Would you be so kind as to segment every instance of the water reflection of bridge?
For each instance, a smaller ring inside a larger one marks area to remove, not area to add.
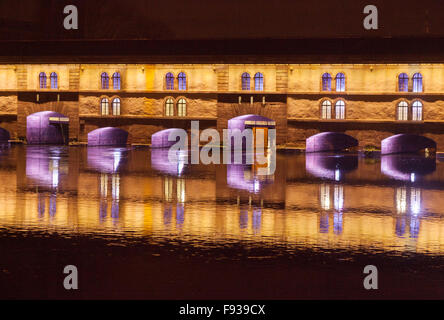
[[[25,160],[18,163],[15,171],[9,166],[0,172],[4,181],[17,181],[17,185],[0,189],[0,194],[4,212],[0,224],[20,222],[24,225],[57,226],[91,232],[99,232],[112,227],[113,232],[136,231],[136,234],[162,234],[167,231],[173,236],[186,235],[197,238],[217,240],[246,238],[285,242],[302,245],[324,245],[334,247],[345,247],[355,245],[408,248],[440,251],[444,242],[444,235],[442,184],[438,187],[442,170],[434,161],[437,171],[416,172],[414,182],[409,171],[402,167],[394,171],[406,173],[404,181],[395,176],[388,177],[383,162],[372,163],[357,157],[346,160],[336,156],[316,162],[319,170],[304,170],[307,164],[313,164],[302,156],[286,157],[279,155],[277,169],[273,177],[257,178],[248,166],[233,169],[228,167],[176,165],[170,173],[156,169],[156,156],[150,156],[149,149],[102,149],[97,153],[85,148],[65,150],[58,154],[53,152],[42,153],[42,149],[27,148]],[[380,183],[367,184],[376,178],[380,179]]]

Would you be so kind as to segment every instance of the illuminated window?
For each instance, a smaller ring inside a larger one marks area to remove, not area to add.
[[[105,72],[104,71],[101,75],[101,88],[104,89],[109,89],[109,77],[107,73]]]
[[[335,81],[336,79],[336,91],[341,92],[345,91],[345,75],[342,73],[338,73],[336,76]]]
[[[242,90],[250,90],[250,77],[249,73],[243,73],[242,76]]]
[[[120,115],[120,110],[121,102],[120,98],[114,98],[112,102],[112,109],[113,115]]]
[[[103,98],[101,101],[101,114],[104,115],[108,115],[109,113],[109,100],[107,98]]]
[[[324,73],[322,76],[322,91],[331,91],[331,82],[332,78],[330,74],[328,73]]]
[[[398,104],[397,113],[397,120],[404,120],[402,121],[408,120],[408,104],[406,101],[402,101]]]
[[[408,83],[409,79],[407,74],[405,73],[401,73],[398,78],[398,90],[401,92],[407,92],[408,90]]]
[[[413,92],[421,92],[423,91],[423,87],[422,78],[423,80],[421,73],[415,73],[413,76]]]
[[[417,100],[413,102],[412,109],[412,120],[417,121],[422,121],[422,113],[423,106],[421,102]]]
[[[58,77],[56,73],[54,72],[53,71],[50,75],[51,89],[57,89],[58,87]]]
[[[165,116],[174,116],[174,100],[172,98],[168,98],[165,103]]]
[[[338,100],[335,105],[335,115],[336,119],[345,119],[345,102],[342,100]]]
[[[165,77],[166,83],[166,90],[174,90],[174,76],[171,72],[167,73]]]
[[[325,100],[322,102],[321,109],[321,118],[324,119],[331,119],[331,113],[332,105],[330,101],[329,100]]]
[[[186,77],[185,73],[181,72],[180,74],[179,72],[178,79],[178,84],[179,90],[186,90],[187,88]]]
[[[113,89],[116,90],[120,90],[121,88],[121,78],[120,73],[116,72],[117,73],[114,73],[112,77],[113,85]]]
[[[180,98],[177,104],[177,112],[178,116],[186,116],[186,100],[184,98]]]
[[[255,90],[258,91],[263,91],[264,87],[264,78],[262,73],[258,72],[259,73],[256,73],[254,77],[255,85]]]
[[[42,71],[39,75],[39,80],[40,88],[42,89],[46,89],[47,84],[46,86],[47,79],[46,74],[43,72]]]

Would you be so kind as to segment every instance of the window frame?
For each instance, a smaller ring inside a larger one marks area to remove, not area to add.
[[[398,79],[397,84],[398,90],[396,91],[401,92],[408,92],[409,86],[409,82],[410,80],[408,74],[403,72],[403,73],[398,74],[397,80]],[[401,84],[401,79],[407,83],[402,84],[402,87]],[[404,88],[405,86],[405,90],[401,90],[401,88]],[[405,74],[405,78],[404,76]],[[402,75],[402,79],[401,77]]]
[[[169,72],[165,74],[165,90],[175,90],[175,77],[173,73],[171,72]],[[169,87],[169,84],[171,84],[171,87]]]
[[[412,121],[423,121],[423,119],[424,111],[423,113],[424,106],[423,102],[420,100],[414,100],[411,105],[412,113],[411,111],[412,117]],[[418,109],[420,110],[420,117],[419,119],[415,119],[418,114]],[[418,102],[419,106],[415,106]],[[415,110],[416,108],[417,110]]]
[[[50,88],[53,89],[58,89],[58,74],[55,72],[51,72],[50,75]],[[55,86],[53,86],[54,82],[54,78],[55,80]]]
[[[335,91],[338,92],[345,92],[346,90],[346,77],[344,72],[338,72],[335,77]],[[338,81],[341,81],[341,86],[339,86],[342,90],[338,90],[338,86]]]
[[[346,118],[346,105],[345,100],[341,99],[338,99],[335,103],[335,109],[334,107],[335,115],[334,119],[337,120],[345,120]],[[339,104],[341,103],[343,104],[339,106],[340,107],[342,108],[342,118],[338,118],[338,105]]]
[[[111,107],[112,115],[115,116],[120,116],[121,114],[121,109],[122,99],[121,101],[120,97],[114,97],[111,102]],[[118,113],[115,112],[115,106],[119,107],[118,108]]]
[[[100,115],[105,116],[109,116],[109,98],[107,97],[102,97],[100,100]],[[106,107],[106,113],[104,113],[104,104]]]
[[[407,101],[406,100],[402,100],[398,102],[396,108],[396,120],[399,121],[408,121],[409,119],[409,105]],[[401,114],[405,114],[405,118],[407,119],[401,119],[400,116]],[[406,109],[406,112],[405,109],[402,113],[400,112],[401,108]],[[400,105],[403,104],[402,106]]]
[[[114,72],[111,78],[113,86],[113,90],[121,90],[122,86],[122,78],[120,72],[116,71],[117,72]],[[118,86],[116,89],[116,80],[117,79]]]
[[[331,120],[332,118],[332,101],[328,99],[323,99],[320,104],[320,119],[323,120]],[[325,113],[329,115],[329,117],[324,117],[324,106],[327,106],[328,103],[328,109],[325,109]]]
[[[47,77],[45,72],[40,72],[39,75],[39,89],[47,89]],[[43,82],[42,80],[44,80],[44,86],[42,86]]]
[[[167,97],[164,102],[164,116],[172,117],[175,116],[175,101],[173,97]],[[171,114],[168,114],[167,109],[169,107],[171,108]],[[169,106],[168,106],[169,102],[170,101],[171,101],[171,105]]]
[[[241,90],[244,91],[251,91],[251,77],[249,73],[247,72],[245,72],[241,74]]]
[[[419,71],[412,76],[412,92],[419,93],[420,93],[424,92],[423,79],[423,77],[421,73]],[[420,87],[420,91],[416,90],[418,86]],[[418,84],[419,82],[419,85]]]
[[[176,106],[176,115],[179,117],[186,117],[187,115],[187,107],[188,101],[184,97],[180,97],[177,99]],[[182,114],[183,108],[184,106],[184,114]],[[183,104],[182,102],[183,100]],[[182,105],[182,109],[181,107]]]
[[[332,77],[330,73],[326,72],[322,74],[321,79],[321,91],[325,91],[328,92],[332,91]],[[329,89],[325,89],[325,85],[327,80],[328,88]]]
[[[187,80],[187,76],[185,72],[180,72],[177,77],[178,85],[178,90],[183,91],[187,90],[188,85]]]
[[[264,91],[265,84],[264,75],[262,72],[257,72],[254,76],[254,91]],[[259,83],[258,81],[259,79]],[[259,90],[258,88],[259,86]]]
[[[103,90],[109,90],[109,80],[110,80],[109,76],[107,72],[103,72],[101,73],[100,82],[100,88]],[[103,85],[106,84],[105,86]]]

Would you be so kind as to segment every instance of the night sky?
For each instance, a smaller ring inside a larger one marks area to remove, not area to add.
[[[308,1],[288,0],[154,0],[87,0],[0,0],[0,40],[81,39],[245,39],[264,39],[366,37],[398,37],[413,36],[417,37],[444,36],[444,0],[410,0],[406,1],[368,0],[340,0],[330,1],[312,0]],[[77,5],[79,12],[79,31],[67,31],[62,28],[63,14],[63,7],[69,4]],[[379,30],[367,31],[361,26],[364,16],[363,9],[366,4],[375,4],[379,10]]]

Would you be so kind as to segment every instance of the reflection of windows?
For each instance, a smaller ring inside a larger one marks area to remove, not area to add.
[[[186,116],[186,100],[183,98],[179,99],[179,100],[177,104],[177,115],[180,116]]]
[[[330,101],[328,100],[324,100],[321,105],[321,118],[324,119],[331,119],[331,110],[332,105]]]
[[[245,72],[246,73],[243,73],[241,78],[242,82],[242,90],[250,90],[250,77],[249,73]]]
[[[344,193],[343,186],[341,185],[335,185],[334,188],[334,209],[338,211],[342,211],[344,206]]]
[[[57,89],[58,87],[58,77],[56,73],[54,72],[53,71],[50,75],[51,89]]]
[[[398,77],[398,91],[403,92],[407,92],[408,90],[408,81],[409,79],[407,74],[405,73],[401,73]]]
[[[108,193],[107,194],[108,188],[108,178],[107,174],[103,173],[102,173],[100,177],[100,192],[101,196],[106,198]]]
[[[396,189],[396,204],[397,212],[400,213],[405,213],[407,208],[407,191],[405,187],[401,187]]]
[[[320,198],[321,208],[324,210],[330,210],[330,186],[326,184],[321,184],[320,187]]]
[[[413,92],[421,92],[423,91],[423,87],[422,78],[423,80],[421,73],[415,73],[413,76]]]
[[[109,113],[109,100],[107,98],[103,98],[101,101],[101,115],[108,115]]]
[[[165,103],[165,116],[174,116],[174,100],[172,98],[168,98]]]
[[[416,101],[413,102],[412,107],[412,120],[415,121],[422,121],[422,111],[423,107],[421,101],[416,100]]]
[[[120,178],[119,174],[113,174],[112,177],[112,196],[113,200],[117,200],[119,199],[120,191]]]
[[[336,119],[345,119],[345,102],[342,100],[338,100],[335,105],[335,115]]]
[[[412,213],[416,215],[420,213],[421,207],[421,189],[415,188],[411,188],[410,199],[410,208],[412,212]]]
[[[322,91],[331,91],[331,81],[332,79],[330,74],[328,73],[324,73],[322,76]]]
[[[165,177],[163,183],[164,181],[164,199],[167,201],[171,201],[173,197],[173,181],[172,177]]]
[[[408,104],[406,101],[402,101],[398,104],[397,111],[397,120],[401,120],[404,121],[408,120]]]
[[[345,75],[342,73],[338,73],[336,76],[335,81],[336,79],[336,90],[337,92],[341,92],[345,91]]]
[[[185,188],[185,180],[183,179],[177,179],[177,201],[180,202],[185,202],[185,193],[186,195]]]

